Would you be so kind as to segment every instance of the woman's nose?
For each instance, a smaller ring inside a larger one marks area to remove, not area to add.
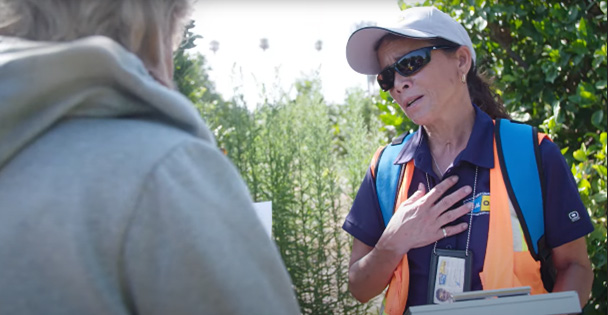
[[[411,80],[409,77],[405,77],[397,73],[395,74],[394,83],[394,89],[398,92],[400,92],[411,87]]]

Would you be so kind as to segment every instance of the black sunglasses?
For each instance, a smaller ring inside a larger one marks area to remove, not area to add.
[[[411,51],[400,58],[392,65],[387,67],[377,75],[377,80],[382,90],[387,91],[391,89],[394,85],[395,72],[396,72],[405,77],[410,76],[417,72],[431,61],[431,51],[438,49],[452,49],[458,47],[452,46],[428,46]]]

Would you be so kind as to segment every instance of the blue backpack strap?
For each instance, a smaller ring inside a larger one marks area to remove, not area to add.
[[[556,272],[551,255],[551,250],[546,243],[544,217],[544,205],[543,198],[545,190],[542,171],[542,161],[540,155],[538,132],[536,128],[528,125],[503,119],[497,119],[495,127],[497,149],[499,156],[500,165],[508,194],[516,212],[532,257],[536,260],[541,262],[541,276],[545,289],[551,293],[555,282]]]
[[[510,199],[517,214],[529,248],[533,257],[538,261],[541,244],[544,240],[544,228],[543,193],[541,183],[541,176],[540,157],[537,157],[538,151],[537,131],[532,126],[503,119],[496,119],[496,135],[497,149],[499,156],[500,166],[503,171],[503,176]]]
[[[404,144],[407,143],[413,134],[405,133],[394,139],[391,144],[387,145],[378,159],[376,170],[376,191],[385,227],[387,225],[393,214],[402,171],[402,164],[394,164],[395,161]]]
[[[538,132],[536,128],[528,125],[503,119],[497,119],[495,127],[497,149],[499,156],[500,165],[509,197],[516,212],[532,257],[536,260],[541,262],[541,276],[545,289],[551,293],[555,282],[556,272],[551,255],[551,250],[546,243],[544,217],[544,205],[543,198],[545,190],[542,169],[542,161],[540,155]]]

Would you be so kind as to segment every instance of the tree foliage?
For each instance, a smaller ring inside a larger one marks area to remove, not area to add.
[[[195,26],[194,21],[190,21],[184,30],[183,39],[179,47],[174,54],[174,83],[180,92],[191,99],[209,102],[221,100],[221,96],[216,93],[214,83],[209,80],[208,69],[204,56],[200,54],[190,54],[189,51],[196,46],[195,41],[203,36],[192,33],[192,30]]]

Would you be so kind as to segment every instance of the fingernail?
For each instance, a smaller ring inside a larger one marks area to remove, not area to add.
[[[471,193],[472,189],[470,186],[465,186],[465,192],[468,193],[466,194]]]
[[[459,178],[456,174],[455,176],[452,177],[452,181],[455,182],[457,182]]]

